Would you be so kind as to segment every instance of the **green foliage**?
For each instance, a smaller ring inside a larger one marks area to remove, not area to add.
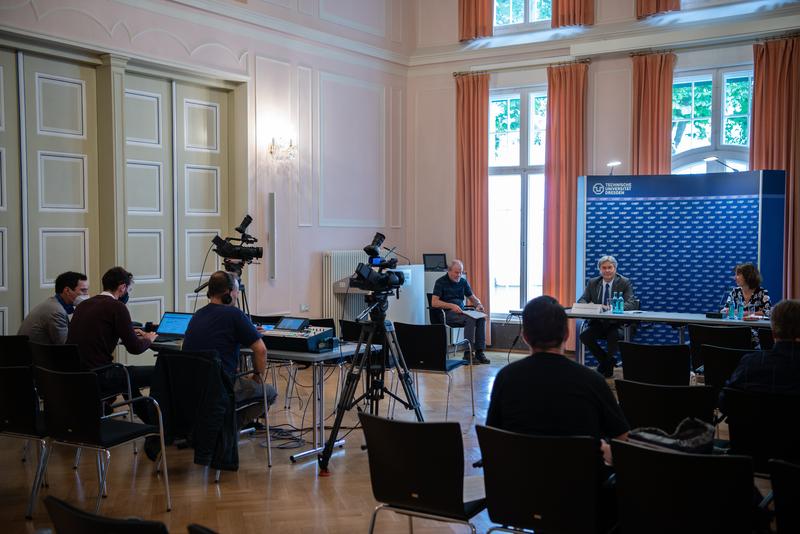
[[[531,20],[534,21],[550,20],[553,17],[551,16],[552,10],[552,0],[531,0],[533,5],[532,11],[532,15]]]
[[[498,26],[521,23],[524,22],[524,0],[495,0],[495,19],[494,24]]]

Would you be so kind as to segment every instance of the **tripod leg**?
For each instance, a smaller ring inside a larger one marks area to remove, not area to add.
[[[424,422],[424,419],[418,398],[414,390],[414,386],[411,374],[406,364],[399,345],[396,334],[392,325],[391,330],[386,330],[386,341],[388,346],[388,350],[392,353],[398,373],[398,378],[403,388],[408,404],[408,408],[414,410],[416,417],[419,422]]]

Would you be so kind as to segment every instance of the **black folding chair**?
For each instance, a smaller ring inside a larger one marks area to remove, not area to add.
[[[47,432],[45,428],[44,418],[39,409],[39,400],[34,384],[32,366],[0,367],[0,436],[26,440],[26,444],[31,440],[38,443],[38,460],[25,517],[31,519],[37,500],[37,495],[43,479]]]
[[[713,387],[718,394],[732,374],[737,368],[742,357],[747,354],[754,351],[751,349],[735,349],[711,345],[703,345],[702,350],[704,357],[704,384]]]
[[[716,394],[713,388],[706,386],[669,386],[649,384],[617,379],[615,385],[619,403],[631,428],[655,427],[671,434],[684,418],[693,417],[714,424],[714,411],[716,404]]]
[[[399,345],[408,368],[414,373],[418,394],[418,373],[446,374],[448,386],[445,417],[446,421],[449,413],[449,403],[452,381],[451,372],[462,366],[468,366],[472,408],[472,415],[475,416],[474,383],[471,358],[468,362],[462,358],[449,359],[446,332],[442,325],[419,325],[399,323],[394,323]]]
[[[5,336],[0,336],[0,366],[12,367],[19,366],[30,366],[32,362],[28,338],[27,336],[7,335]]]
[[[545,437],[525,435],[488,427],[475,425],[482,458],[487,507],[490,519],[505,528],[492,527],[488,532],[499,530],[523,529],[564,534],[584,534],[595,530],[600,469],[602,458],[599,440],[589,437]]]
[[[64,373],[37,367],[35,371],[36,382],[44,400],[45,424],[51,439],[45,451],[43,471],[45,473],[52,445],[59,444],[97,450],[98,492],[94,513],[99,512],[103,497],[107,492],[107,476],[110,459],[110,449],[150,435],[159,435],[161,447],[161,460],[156,466],[163,464],[163,475],[166,492],[167,510],[171,510],[171,501],[164,441],[163,423],[160,408],[157,402],[150,397],[141,397],[117,403],[112,407],[129,406],[134,402],[149,402],[154,406],[158,422],[158,426],[104,418],[100,400],[100,393],[96,375],[92,372]]]
[[[704,359],[702,349],[702,345],[712,345],[721,347],[741,349],[753,349],[752,342],[752,330],[748,327],[740,327],[718,326],[690,324],[688,326],[692,361],[692,368],[697,371],[704,366]]]
[[[616,475],[616,492],[619,514],[619,531],[625,533],[672,534],[678,532],[685,534],[705,534],[710,533],[743,534],[752,532],[753,492],[753,474],[752,461],[749,457],[688,454],[613,440],[612,450]]]
[[[759,343],[762,350],[771,350],[774,346],[774,341],[773,334],[771,328],[762,327],[757,329],[759,339]]]
[[[778,460],[772,460],[768,462],[774,496],[777,534],[795,534],[800,532],[800,495],[800,465]]]
[[[119,519],[100,516],[83,511],[53,496],[47,496],[44,500],[47,509],[56,531],[59,534],[168,534],[167,528],[163,522],[133,518]]]
[[[383,509],[409,516],[409,526],[413,529],[413,517],[465,524],[475,533],[477,529],[469,520],[485,508],[485,499],[463,502],[464,465],[463,444],[460,424],[452,422],[425,423],[393,421],[359,412],[359,419],[363,429],[368,453],[371,482],[374,498],[381,503],[373,512],[369,529],[370,534],[374,531],[377,515]]]
[[[689,385],[690,373],[690,350],[688,346],[683,344],[671,345],[651,345],[628,342],[619,342],[623,371],[623,378],[627,380],[652,384],[681,386]]]
[[[800,395],[770,393],[742,390],[725,387],[722,392],[723,398],[722,410],[726,418],[729,430],[730,453],[752,456],[756,472],[761,473],[768,473],[768,459],[778,459],[796,463],[800,462],[800,427],[793,422],[800,412]]]

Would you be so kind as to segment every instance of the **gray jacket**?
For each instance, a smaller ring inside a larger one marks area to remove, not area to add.
[[[22,323],[17,334],[28,336],[29,341],[44,344],[64,344],[67,338],[69,321],[68,316],[64,308],[54,295],[32,309]]]
[[[633,310],[638,308],[638,304],[634,298],[633,290],[633,286],[630,280],[623,276],[616,274],[611,284],[611,292],[621,292],[624,300],[624,310]],[[601,276],[591,278],[578,302],[585,303],[602,304],[603,280]]]

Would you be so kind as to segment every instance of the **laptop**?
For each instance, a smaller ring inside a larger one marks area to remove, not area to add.
[[[441,272],[446,272],[448,267],[445,253],[438,253],[434,254],[423,254],[424,271]]]
[[[170,312],[165,312],[162,316],[157,330],[156,331],[158,335],[154,342],[168,342],[180,340],[184,338],[187,327],[193,315],[192,313]]]

